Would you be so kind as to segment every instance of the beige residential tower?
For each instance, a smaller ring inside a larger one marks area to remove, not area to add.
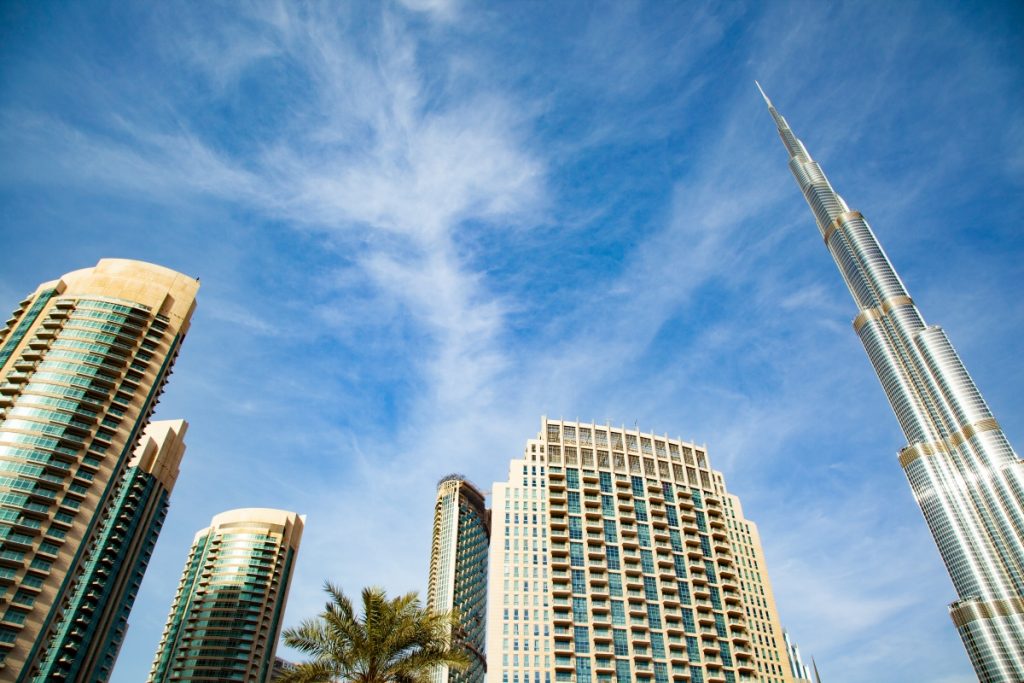
[[[544,419],[538,437],[529,441],[522,457],[511,462],[508,482],[494,484],[487,624],[487,683],[629,683],[734,683],[738,682],[791,683],[787,651],[756,526],[744,517],[739,500],[727,492],[721,473],[711,469],[706,450],[700,446],[661,435],[596,424]]]

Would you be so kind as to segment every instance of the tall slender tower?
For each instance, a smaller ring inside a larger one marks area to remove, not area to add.
[[[785,640],[777,612],[756,525],[745,518],[739,500],[726,491],[722,474],[711,469],[705,448],[665,436],[595,424],[543,419],[539,436],[528,442],[523,457],[511,461],[508,481],[495,484],[492,491],[492,524],[488,604],[487,683],[614,683],[725,682],[793,683]]]
[[[428,591],[428,607],[433,611],[459,610],[460,622],[452,641],[465,649],[470,658],[470,667],[464,672],[449,671],[448,667],[439,667],[434,676],[435,683],[483,683],[486,670],[485,647],[485,629],[489,524],[489,512],[486,508],[484,494],[460,475],[454,474],[442,479],[438,485],[433,532]]]
[[[99,532],[87,551],[82,573],[77,577],[67,599],[67,604],[40,659],[39,668],[33,679],[34,683],[73,681],[80,683],[99,683],[109,679],[127,631],[128,617],[168,510],[170,494],[178,475],[180,462],[185,450],[184,437],[188,425],[182,420],[151,422],[146,428],[114,496]]]
[[[248,683],[269,683],[273,674],[276,649],[291,580],[306,517],[282,510],[253,508],[233,510],[216,515],[209,526],[196,534],[148,680],[152,683],[215,681],[244,681]]]
[[[63,648],[72,641],[81,641],[83,650],[112,640],[113,613],[125,613],[126,604],[115,588],[138,566],[132,562],[94,567],[93,562],[107,562],[97,543],[109,525],[134,450],[158,400],[188,327],[199,284],[195,279],[153,264],[106,258],[94,267],[76,271],[44,284],[23,300],[0,334],[0,679],[23,682],[33,679],[51,647]],[[93,573],[109,585],[98,593],[87,590],[82,603],[77,602],[77,578]],[[73,602],[89,611],[87,623],[66,621]]]
[[[958,599],[950,607],[951,617],[963,640],[978,676],[983,683],[1024,681],[1024,476],[1017,456],[940,326],[927,325],[861,213],[850,210],[762,90],[765,100],[790,157],[789,166],[815,216],[820,232],[860,311],[853,323],[909,444],[899,452],[899,458],[954,584]]]

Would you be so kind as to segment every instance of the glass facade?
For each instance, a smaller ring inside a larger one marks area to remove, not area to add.
[[[304,517],[291,512],[263,509],[240,509],[214,516],[210,527],[198,533],[191,549],[148,680],[152,683],[175,681],[249,681],[262,683],[268,680],[274,664],[276,647],[291,578],[304,524]]]
[[[490,514],[485,505],[483,493],[459,475],[451,475],[439,481],[435,511],[428,592],[428,607],[436,611],[457,610],[460,618],[459,627],[453,632],[453,642],[470,654],[470,667],[464,672],[451,671],[441,666],[434,674],[434,683],[482,683],[486,670],[485,642],[489,520]]]
[[[120,500],[135,486],[128,473],[129,464],[189,325],[199,282],[156,265],[107,258],[94,267],[69,273],[59,280],[43,284],[21,303],[0,334],[0,647],[0,669],[5,680],[90,680],[110,654],[116,655],[116,613],[126,617],[130,601],[120,587],[130,583],[146,553],[131,551],[127,561],[100,568],[106,552],[99,538],[119,524]],[[113,590],[90,593],[76,577],[101,571]],[[76,660],[74,676],[65,679],[65,664],[54,667],[55,660]],[[93,651],[107,646],[107,656]]]
[[[186,427],[181,420],[150,423],[129,467],[114,496],[109,513],[104,518],[101,529],[87,551],[81,574],[75,581],[53,635],[45,650],[33,680],[37,683],[52,681],[72,681],[95,683],[108,680],[127,630],[128,617],[168,509],[170,493],[184,449],[183,438]]]
[[[941,327],[927,324],[862,214],[849,208],[771,102],[764,97],[789,156],[789,166],[814,215],[821,234],[859,310],[853,323],[908,443],[898,457],[938,547],[959,599],[949,608],[981,683],[1016,683],[1024,679],[1024,462],[1018,457]]]

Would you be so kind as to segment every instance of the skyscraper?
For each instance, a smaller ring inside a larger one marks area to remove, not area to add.
[[[453,474],[442,479],[438,485],[434,519],[428,593],[428,607],[433,611],[459,610],[460,622],[452,641],[463,648],[470,657],[470,667],[464,672],[449,671],[447,667],[439,667],[435,674],[435,683],[482,683],[486,672],[485,641],[489,516],[483,493],[460,475]]]
[[[495,484],[492,493],[492,529],[488,605],[488,683],[597,683],[738,682],[788,683],[793,680],[756,525],[745,519],[738,499],[726,491],[722,474],[711,469],[705,448],[657,434],[544,418],[538,438],[528,441],[523,457],[511,462],[508,482]]]
[[[183,420],[151,422],[146,428],[115,494],[100,529],[86,554],[82,572],[76,579],[50,642],[46,644],[33,680],[37,683],[72,681],[80,683],[105,681],[109,678],[127,630],[128,617],[168,510],[170,494],[174,486],[185,449],[184,438],[187,426]]]
[[[796,643],[792,641],[788,632],[784,630],[784,639],[786,643],[789,666],[794,679],[798,683],[803,683],[812,681],[810,670],[803,662],[799,648]]]
[[[35,675],[50,642],[63,649],[70,640],[85,638],[86,625],[79,623],[58,634],[80,573],[96,571],[112,584],[123,582],[137,567],[133,563],[109,566],[101,571],[88,565],[100,558],[95,544],[111,518],[105,513],[114,504],[140,434],[150,418],[189,325],[199,284],[197,280],[156,265],[106,258],[92,268],[75,271],[43,285],[23,300],[0,335],[0,616],[0,669],[5,680],[28,681]],[[91,645],[113,642],[111,628],[131,604],[118,589],[87,596]]]
[[[958,598],[949,611],[981,682],[1024,681],[1024,478],[1018,458],[941,327],[927,325],[860,211],[850,210],[768,98],[764,97],[789,156],[789,166],[815,216],[822,236],[860,310],[853,323],[908,442],[898,457],[950,574]]]
[[[268,683],[272,678],[277,643],[291,579],[306,517],[282,510],[252,508],[234,510],[215,515],[210,526],[196,533],[148,680],[152,683],[223,680]]]

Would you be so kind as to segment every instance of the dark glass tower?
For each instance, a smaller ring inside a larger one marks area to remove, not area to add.
[[[822,236],[860,310],[853,323],[909,444],[899,452],[900,461],[954,584],[958,599],[950,607],[951,616],[964,642],[978,676],[983,683],[1024,681],[1024,480],[1021,463],[941,327],[927,325],[860,211],[850,210],[768,98],[764,97],[789,156],[789,166],[814,214]]]
[[[438,485],[433,532],[428,594],[428,608],[437,611],[457,610],[460,617],[459,627],[455,631],[453,640],[470,655],[470,667],[464,672],[449,671],[447,667],[439,667],[433,678],[434,683],[483,683],[486,671],[485,634],[488,564],[489,518],[483,493],[461,476],[452,474],[442,479]]]

